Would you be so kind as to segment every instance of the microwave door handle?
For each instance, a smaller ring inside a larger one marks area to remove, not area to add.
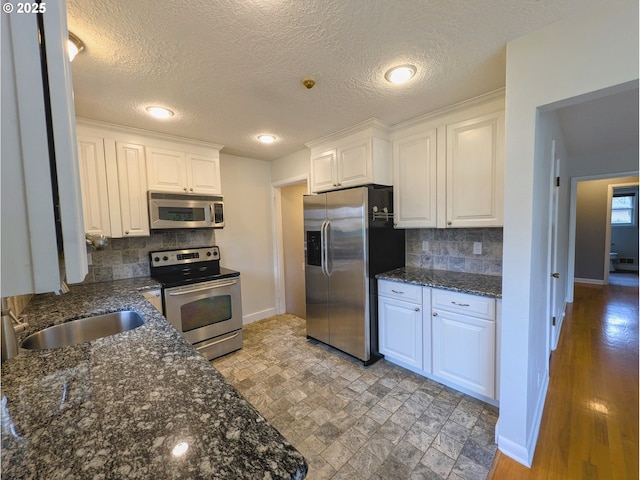
[[[210,216],[209,221],[210,224],[214,224],[215,218],[215,214],[214,207],[213,203],[209,203],[209,212]]]
[[[224,287],[235,285],[237,284],[237,280],[232,280],[234,281],[230,281],[213,285],[209,285],[204,287],[173,292],[169,292],[169,296],[178,296],[191,294],[200,292],[214,289]]]

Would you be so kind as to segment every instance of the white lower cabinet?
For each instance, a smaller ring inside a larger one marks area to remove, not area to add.
[[[423,363],[423,323],[422,300],[422,287],[397,282],[379,281],[378,285],[379,301],[379,349],[381,353],[411,367],[422,369]]]
[[[494,398],[495,356],[494,340],[495,336],[495,322],[444,311],[432,310],[432,357],[433,375],[451,382],[469,390],[490,398]]]
[[[416,368],[422,368],[423,361],[422,320],[422,309],[420,305],[397,300],[392,298],[380,297],[379,308],[380,316],[387,321],[380,322],[380,352],[385,355],[390,356]]]
[[[390,361],[447,385],[485,400],[497,400],[496,375],[496,300],[492,298],[385,280],[378,280],[379,350]]]

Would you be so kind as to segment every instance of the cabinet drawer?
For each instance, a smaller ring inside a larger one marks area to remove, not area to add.
[[[380,295],[418,304],[422,305],[422,286],[400,282],[396,282],[384,280],[378,280],[378,294]]]
[[[451,291],[436,289],[432,289],[432,309],[439,309],[490,320],[495,320],[495,299],[491,298]]]

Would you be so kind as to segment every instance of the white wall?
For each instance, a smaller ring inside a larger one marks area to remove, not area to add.
[[[609,1],[576,16],[552,25],[511,42],[507,46],[506,102],[505,207],[503,284],[503,309],[499,447],[507,455],[527,465],[531,464],[537,438],[546,391],[546,339],[542,332],[547,313],[541,298],[546,298],[547,272],[548,191],[543,182],[548,176],[548,159],[536,138],[540,107],[595,92],[638,79],[638,40],[637,35],[638,3],[634,0]]]
[[[271,169],[271,183],[276,184],[293,178],[308,177],[310,165],[310,150],[306,148],[302,150],[298,151],[276,160],[272,162]]]
[[[271,184],[271,162],[221,154],[221,180],[225,205],[225,228],[216,231],[216,241],[221,250],[221,266],[241,271],[243,318],[245,324],[274,315],[276,310],[273,247]]]

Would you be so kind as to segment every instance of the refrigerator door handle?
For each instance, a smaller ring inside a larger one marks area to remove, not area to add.
[[[330,221],[324,220],[321,229],[321,266],[323,274],[327,277],[331,276],[329,254],[330,247],[329,242],[329,237]]]
[[[330,234],[331,222],[327,219],[325,227],[325,241],[324,245],[325,261],[325,270],[327,277],[331,276],[332,272],[330,260],[330,246],[329,242]]]
[[[324,228],[327,222],[326,220],[323,220],[322,224],[320,227],[320,271],[321,269],[323,275],[326,277],[327,275],[324,269],[324,253],[325,249],[324,232]]]

